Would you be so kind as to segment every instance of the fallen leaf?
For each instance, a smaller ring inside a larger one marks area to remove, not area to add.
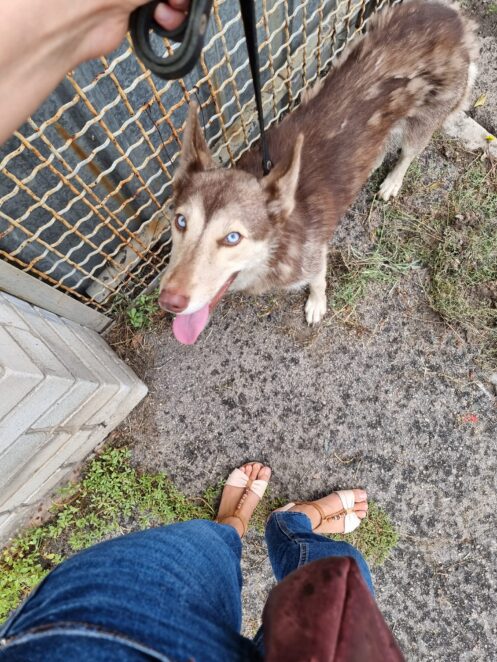
[[[475,102],[474,104],[474,108],[480,107],[485,105],[487,98],[487,97],[486,93],[482,93]]]
[[[143,338],[143,334],[135,334],[132,339],[131,341],[131,345],[133,349],[136,349],[141,346]]]
[[[487,135],[485,139],[487,142],[491,142],[495,140],[495,137],[492,135]]]
[[[460,419],[461,423],[469,423],[474,424],[478,423],[479,419],[477,414],[472,413],[468,413],[460,416]]]

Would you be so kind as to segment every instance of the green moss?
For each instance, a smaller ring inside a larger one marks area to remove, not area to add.
[[[361,525],[352,533],[345,535],[338,535],[332,536],[333,539],[346,541],[359,549],[370,565],[379,565],[383,564],[399,541],[399,535],[391,522],[389,516],[373,501],[369,502],[368,514],[366,518],[362,520]]]
[[[155,292],[148,295],[143,294],[139,296],[131,303],[126,308],[126,318],[127,322],[133,329],[138,330],[149,328],[152,324],[154,317],[158,311],[158,305],[157,301],[159,293]]]

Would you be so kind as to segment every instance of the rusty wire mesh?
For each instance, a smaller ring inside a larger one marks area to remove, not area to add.
[[[15,266],[96,309],[109,314],[117,298],[135,296],[154,283],[166,265],[170,246],[168,201],[189,99],[195,96],[201,105],[207,139],[216,157],[224,164],[231,164],[258,139],[259,134],[238,3],[218,0],[214,5],[203,54],[195,71],[185,79],[167,83],[151,75],[135,57],[128,40],[111,57],[88,63],[70,74],[45,104],[0,151],[0,256]],[[380,9],[388,0],[315,0],[305,1],[261,0],[257,3],[259,45],[266,126],[275,122],[298,101],[302,91],[328,69],[341,50],[362,28],[372,11]],[[173,47],[166,41],[161,46],[166,50]]]

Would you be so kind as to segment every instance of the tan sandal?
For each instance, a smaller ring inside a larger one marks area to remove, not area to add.
[[[244,472],[237,468],[232,471],[226,482],[226,486],[245,488],[236,507],[232,515],[227,515],[221,518],[216,518],[215,522],[224,523],[226,520],[235,518],[241,522],[243,529],[242,537],[246,534],[249,523],[242,519],[238,514],[248,496],[249,492],[253,492],[259,499],[262,499],[266,490],[268,485],[268,481],[259,479],[253,480]]]
[[[355,499],[353,490],[341,490],[333,493],[338,495],[342,503],[343,508],[339,511],[327,515],[324,511],[321,505],[316,502],[312,501],[292,502],[277,510],[288,511],[294,506],[307,505],[314,507],[318,512],[321,518],[319,524],[312,531],[317,531],[324,522],[332,520],[339,520],[344,516],[344,529],[343,533],[349,533],[355,530],[360,525],[361,520],[354,511]]]

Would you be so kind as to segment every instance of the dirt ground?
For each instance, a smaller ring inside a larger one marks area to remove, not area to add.
[[[257,298],[228,296],[218,308],[208,328],[193,347],[180,346],[172,336],[168,319],[160,332],[147,336],[147,348],[153,358],[145,375],[151,395],[127,425],[133,439],[134,463],[147,470],[165,470],[182,490],[195,494],[226,475],[233,466],[257,458],[273,467],[272,493],[280,498],[308,499],[338,488],[361,486],[389,513],[401,535],[400,543],[384,566],[373,571],[380,606],[409,660],[491,660],[497,646],[495,571],[497,566],[495,498],[497,469],[496,446],[497,413],[495,391],[475,365],[473,350],[459,331],[448,327],[427,305],[424,287],[427,276],[423,269],[413,269],[396,284],[372,284],[349,324],[330,315],[317,331],[308,331],[303,318],[304,293]],[[244,608],[246,632],[254,632],[272,579],[261,535],[249,533],[244,558]],[[370,194],[365,191],[341,224],[330,250],[368,247],[375,218],[370,209]],[[429,205],[441,192],[429,185],[436,177],[448,183],[458,170],[434,144],[420,157],[425,186],[419,204]]]
[[[474,88],[473,103],[482,95],[486,95],[486,100],[484,105],[472,109],[469,114],[492,134],[497,135],[497,3],[493,0],[466,0],[461,3],[465,10],[479,25],[478,34],[481,46],[478,74]]]
[[[303,316],[304,293],[261,298],[227,297],[194,347],[180,346],[171,335],[169,320],[146,340],[150,361],[144,377],[151,394],[126,425],[133,440],[134,464],[147,470],[165,470],[182,490],[196,495],[246,460],[261,460],[273,467],[272,494],[281,498],[308,499],[334,489],[361,486],[389,513],[402,538],[387,563],[373,572],[380,607],[409,660],[466,661],[494,659],[497,647],[496,594],[497,554],[495,500],[497,485],[497,399],[486,374],[475,365],[475,351],[457,328],[450,328],[428,307],[424,289],[427,276],[423,269],[412,270],[396,284],[371,285],[349,324],[330,315],[316,333],[306,328]],[[482,58],[473,100],[486,93],[486,103],[469,113],[489,131],[497,133],[497,15],[487,0],[473,0],[465,5],[481,25]],[[243,560],[245,631],[254,632],[273,579],[260,534],[248,534]],[[365,191],[344,220],[333,240],[332,250],[369,247],[371,226],[375,221]],[[449,180],[458,169],[433,145],[420,157],[424,181]],[[429,205],[439,193],[425,185],[419,204]]]

